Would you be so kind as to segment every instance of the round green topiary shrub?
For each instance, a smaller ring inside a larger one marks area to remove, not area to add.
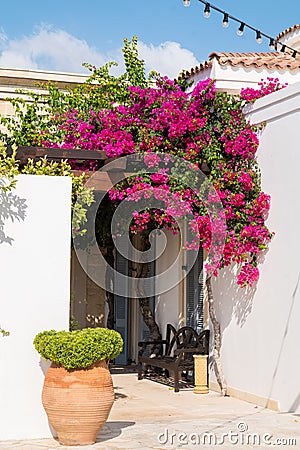
[[[81,330],[67,331],[54,331],[56,330],[44,331],[37,334],[33,342],[36,349],[41,356],[46,360],[50,360],[61,365],[67,369],[86,368],[99,360],[111,360],[117,357],[121,352],[123,348],[123,341],[121,335],[116,331],[104,328],[86,328]]]

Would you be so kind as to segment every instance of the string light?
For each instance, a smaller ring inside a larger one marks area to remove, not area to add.
[[[242,36],[244,32],[245,25],[246,24],[242,22],[240,25],[240,26],[237,31],[237,35],[240,36]]]
[[[275,49],[275,42],[273,38],[270,38],[269,47],[269,48],[271,51]]]
[[[286,45],[284,44],[283,43],[280,51],[284,53],[286,50]]]
[[[229,18],[229,15],[226,13],[224,13],[223,21],[222,22],[222,26],[225,28],[227,28],[229,24],[228,22]]]
[[[257,30],[256,33],[256,42],[259,44],[263,43],[262,42],[261,32]]]
[[[290,48],[287,44],[283,44],[280,40],[275,42],[274,38],[264,33],[241,20],[233,16],[221,9],[204,0],[197,0],[205,5],[203,14],[205,18],[209,18],[210,16],[211,9],[223,14],[223,18],[222,25],[226,29],[229,25],[229,19],[239,23],[239,27],[237,31],[238,36],[242,36],[246,27],[256,33],[256,40],[260,45],[262,42],[262,36],[269,39],[269,49],[274,50],[279,43],[281,46],[281,52],[285,52],[289,49],[289,54],[295,59],[300,52],[291,47]],[[183,0],[184,6],[190,6],[190,0]]]
[[[208,3],[206,3],[205,8],[203,14],[203,15],[205,18],[209,18],[210,16],[210,4]]]

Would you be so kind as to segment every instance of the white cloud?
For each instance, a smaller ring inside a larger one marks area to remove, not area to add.
[[[0,32],[0,67],[32,69],[53,70],[57,71],[78,72],[86,71],[82,67],[82,63],[86,62],[99,66],[110,60],[114,60],[120,64],[119,68],[112,70],[116,74],[123,71],[123,56],[120,48],[109,54],[101,53],[97,49],[90,46],[87,42],[76,37],[62,30],[53,28],[46,25],[42,25],[31,35],[25,36],[19,39],[9,39],[1,29]],[[183,68],[189,68],[198,64],[198,62],[192,52],[181,47],[179,43],[173,42],[166,42],[157,46],[146,44],[140,41],[138,45],[140,55],[146,62],[146,71],[155,70],[163,75],[167,75],[171,78],[175,78]]]
[[[48,26],[41,26],[35,33],[29,36],[25,36],[20,39],[2,39],[1,47],[0,66],[12,68],[39,69],[63,71],[76,72],[80,72],[84,70],[81,66],[83,62],[89,62],[95,65],[100,66],[106,62],[103,56],[95,49],[89,46],[87,42],[79,39],[62,30],[52,28]]]
[[[175,78],[180,73],[182,69],[189,69],[199,64],[198,60],[190,50],[181,47],[180,43],[168,41],[157,46],[151,45],[153,44],[148,45],[140,41],[138,45],[140,55],[145,61],[147,70],[155,70],[163,75],[167,75],[171,78]]]

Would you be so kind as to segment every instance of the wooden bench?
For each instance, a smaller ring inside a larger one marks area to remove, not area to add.
[[[193,354],[200,354],[209,355],[209,330],[204,330],[198,334],[192,327],[184,326],[176,331],[173,325],[169,324],[167,326],[166,339],[157,341],[142,341],[137,343],[140,348],[138,359],[138,379],[142,379],[143,371],[143,365],[145,365],[145,371],[149,367],[165,369],[165,371],[172,371],[174,375],[174,388],[175,392],[179,392],[179,373],[192,371],[194,377],[194,363]],[[151,355],[145,357],[145,352],[150,348]],[[152,353],[155,349],[156,353]]]

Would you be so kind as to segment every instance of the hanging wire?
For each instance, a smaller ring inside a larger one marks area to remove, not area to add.
[[[269,42],[269,46],[270,50],[277,49],[278,44],[282,45],[280,51],[283,53],[289,50],[288,54],[290,54],[295,59],[300,52],[299,51],[285,44],[280,41],[276,41],[275,38],[268,35],[262,32],[256,28],[239,19],[235,17],[223,10],[204,0],[197,0],[201,3],[205,5],[204,13],[204,17],[209,18],[211,10],[214,10],[224,15],[223,16],[222,27],[227,28],[229,24],[229,19],[240,24],[240,25],[236,33],[240,36],[242,36],[246,27],[256,33],[256,40],[259,44],[262,43],[262,37],[268,38]],[[183,4],[186,6],[190,6],[190,0],[183,0]]]

